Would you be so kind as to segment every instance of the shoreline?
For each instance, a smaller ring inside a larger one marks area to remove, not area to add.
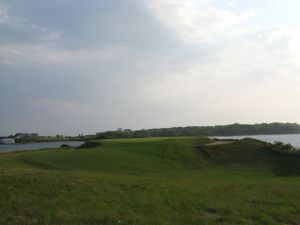
[[[84,143],[84,141],[57,141],[55,142],[44,142],[20,144],[19,143],[15,144],[4,145],[0,145],[0,154],[7,153],[18,152],[29,151],[33,151],[45,149],[50,149],[61,148],[59,147],[63,144],[69,144],[71,148],[72,147],[77,147]]]

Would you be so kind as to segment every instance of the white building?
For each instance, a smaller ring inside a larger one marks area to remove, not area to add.
[[[14,139],[4,138],[6,139],[0,139],[0,144],[15,144],[15,143]]]

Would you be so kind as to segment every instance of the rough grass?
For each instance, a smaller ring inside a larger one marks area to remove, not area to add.
[[[93,224],[135,224],[139,225],[154,224],[160,225],[240,224],[300,224],[300,156],[286,155],[270,151],[263,142],[248,139],[224,145],[208,146],[201,145],[212,141],[207,138],[185,138],[152,138],[104,140],[100,146],[94,148],[80,149],[71,148],[15,153],[0,154],[0,224],[7,225],[35,224],[39,225],[54,224],[60,225]]]

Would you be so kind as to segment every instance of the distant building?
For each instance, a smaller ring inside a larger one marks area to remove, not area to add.
[[[2,139],[0,139],[0,144],[15,144],[15,143],[14,139],[6,138]]]

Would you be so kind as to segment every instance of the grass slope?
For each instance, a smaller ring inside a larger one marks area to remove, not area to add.
[[[248,139],[235,142],[231,144],[210,146],[203,145],[212,141],[207,138],[184,137],[180,138],[150,138],[103,140],[100,146],[94,145],[84,149],[76,149],[72,148],[0,154],[0,225],[35,224],[39,225],[54,224],[60,225],[93,224],[139,224],[189,225],[212,224],[300,224],[300,156],[280,154],[269,150],[264,142]]]

